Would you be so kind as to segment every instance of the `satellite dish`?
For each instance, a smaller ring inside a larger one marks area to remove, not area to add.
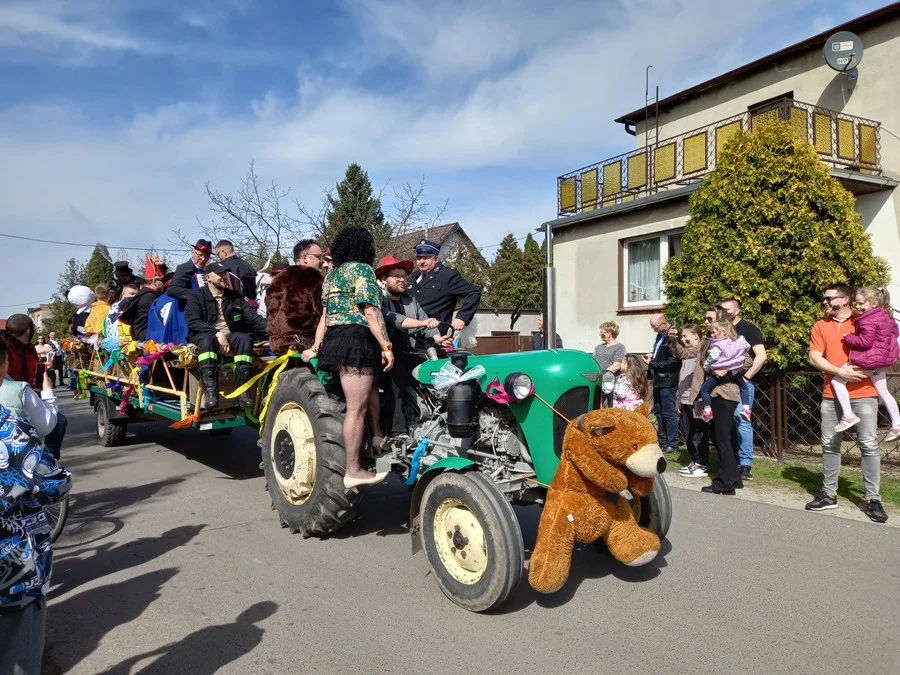
[[[839,72],[848,73],[855,70],[863,58],[863,45],[861,39],[853,33],[848,31],[841,31],[834,34],[826,40],[824,48],[824,58],[829,67]]]

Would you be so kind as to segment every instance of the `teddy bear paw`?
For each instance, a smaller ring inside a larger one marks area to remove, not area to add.
[[[639,556],[631,562],[625,563],[629,566],[635,567],[644,565],[652,561],[657,555],[658,551],[647,551]]]

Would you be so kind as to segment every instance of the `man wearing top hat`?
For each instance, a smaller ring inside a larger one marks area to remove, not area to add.
[[[141,284],[142,280],[135,275],[130,267],[129,261],[118,261],[114,263],[114,269],[113,274],[116,282],[115,289],[117,293],[121,291],[124,286],[135,283]]]
[[[190,297],[191,291],[207,285],[207,278],[204,269],[209,261],[212,250],[212,243],[205,239],[199,239],[191,248],[191,259],[177,267],[168,288],[167,293],[172,297],[184,302]]]
[[[464,279],[457,270],[444,266],[439,258],[440,246],[435,242],[423,239],[416,247],[416,271],[408,277],[407,284],[409,291],[416,299],[428,316],[436,319],[443,324],[452,325],[454,330],[460,331],[472,321],[480,303],[481,291],[478,287]],[[463,298],[463,306],[453,319],[453,313],[459,298]],[[440,331],[447,333],[446,326],[441,326]]]
[[[138,293],[124,304],[119,318],[131,327],[131,336],[133,340],[140,342],[146,339],[150,311],[152,306],[159,296],[163,289],[163,283],[164,273],[161,268],[161,263],[158,259],[153,260],[148,256],[146,263],[144,283]]]

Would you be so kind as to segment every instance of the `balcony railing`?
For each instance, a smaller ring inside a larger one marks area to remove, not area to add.
[[[761,107],[565,174],[558,178],[558,215],[566,216],[628,202],[664,189],[697,181],[714,168],[727,142],[739,131],[747,131],[778,119],[790,122],[798,134],[814,147],[823,161],[834,166],[880,174],[880,123],[789,99],[782,99]]]

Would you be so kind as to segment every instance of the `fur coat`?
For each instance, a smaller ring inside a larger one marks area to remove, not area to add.
[[[312,346],[317,326],[322,313],[322,287],[324,278],[318,270],[312,268],[293,265],[277,275],[267,290],[265,298],[270,349],[277,355],[283,354],[291,347],[302,350]]]

